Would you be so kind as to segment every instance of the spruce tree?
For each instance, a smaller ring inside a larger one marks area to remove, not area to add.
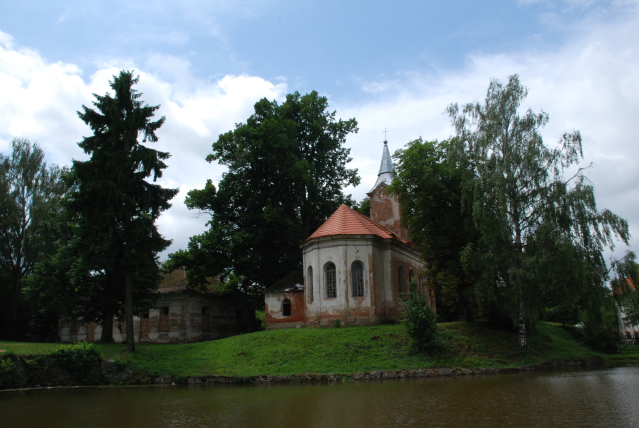
[[[84,106],[78,115],[93,130],[93,135],[83,139],[78,145],[91,157],[86,161],[73,161],[72,180],[76,190],[69,205],[70,210],[78,214],[77,244],[82,258],[81,270],[104,278],[106,285],[103,291],[103,341],[110,341],[112,319],[120,296],[124,294],[124,318],[126,326],[127,349],[131,352],[135,350],[133,327],[134,296],[152,292],[157,288],[159,268],[156,255],[171,243],[160,235],[154,223],[161,213],[170,207],[169,201],[177,194],[178,189],[166,189],[154,183],[167,166],[164,162],[170,155],[150,148],[143,144],[157,142],[156,132],[165,121],[164,116],[155,121],[151,120],[159,106],[148,106],[140,100],[142,94],[132,88],[138,81],[131,71],[122,71],[110,84],[114,94],[95,95],[94,109]],[[152,176],[153,182],[146,181]]]

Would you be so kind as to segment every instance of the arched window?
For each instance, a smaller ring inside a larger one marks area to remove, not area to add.
[[[362,263],[358,261],[354,261],[351,266],[352,280],[352,297],[364,297],[364,288],[363,267]]]
[[[313,291],[313,270],[311,266],[309,266],[307,272],[307,282],[308,286],[307,287],[307,291],[309,296],[308,298],[309,302],[313,302],[314,298]]]
[[[291,303],[289,299],[284,299],[282,302],[282,315],[285,316],[291,316]]]
[[[409,273],[408,277],[409,287],[411,288],[416,286],[416,284],[413,284],[414,278],[413,268],[409,268]]]
[[[325,265],[325,276],[326,294],[326,298],[336,298],[337,293],[336,292],[336,270],[335,266],[331,261]]]
[[[401,263],[400,263],[398,267],[398,283],[399,293],[403,293],[404,292],[403,287],[403,267]]]

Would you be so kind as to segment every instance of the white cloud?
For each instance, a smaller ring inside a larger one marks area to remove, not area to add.
[[[518,73],[531,93],[524,106],[550,113],[550,124],[543,132],[548,144],[557,141],[565,130],[579,129],[584,137],[585,162],[594,162],[596,167],[588,172],[595,185],[600,207],[607,207],[630,221],[632,233],[639,238],[639,214],[635,208],[639,203],[639,172],[633,163],[639,156],[639,147],[634,126],[639,113],[639,44],[639,14],[635,2],[619,1],[592,10],[579,25],[571,24],[572,38],[545,53],[532,50],[469,57],[463,69],[438,71],[430,74],[403,71],[378,81],[356,82],[366,94],[367,101],[330,101],[340,118],[357,117],[361,132],[348,138],[347,145],[352,147],[353,166],[360,169],[362,184],[351,192],[360,201],[375,181],[381,155],[384,128],[389,129],[388,140],[392,151],[416,138],[445,139],[453,133],[443,109],[452,102],[464,103],[483,99],[491,77],[505,81],[510,74]],[[274,83],[255,76],[221,76],[214,81],[195,78],[187,60],[165,55],[150,55],[140,62],[124,58],[99,64],[98,71],[87,77],[73,64],[47,62],[35,51],[17,46],[8,34],[0,32],[0,149],[5,152],[12,137],[24,137],[39,141],[45,148],[51,160],[63,164],[83,156],[75,143],[90,132],[74,113],[84,104],[89,106],[94,92],[102,95],[108,88],[108,80],[122,68],[139,70],[139,88],[146,103],[163,106],[158,113],[168,118],[159,133],[157,148],[173,154],[161,183],[168,187],[180,187],[180,193],[174,200],[174,207],[160,217],[160,232],[176,241],[170,250],[184,248],[189,236],[203,231],[205,218],[196,219],[182,204],[189,189],[201,188],[208,177],[218,182],[224,169],[204,160],[217,136],[243,121],[252,113],[252,105],[261,97],[281,99],[287,90],[287,83]],[[634,238],[631,247],[638,249],[639,239]]]
[[[204,160],[217,136],[233,128],[234,124],[245,120],[252,112],[252,105],[261,98],[281,99],[286,91],[286,83],[273,84],[259,77],[243,75],[222,77],[216,81],[199,80],[190,75],[188,62],[169,56],[154,56],[138,67],[133,60],[123,59],[100,64],[99,70],[87,78],[83,77],[82,70],[72,64],[46,62],[36,51],[16,46],[8,34],[0,32],[0,105],[0,152],[7,153],[11,139],[21,137],[36,141],[45,149],[49,161],[69,165],[72,158],[81,159],[85,157],[76,143],[91,132],[76,115],[83,105],[91,106],[94,93],[103,94],[109,90],[108,81],[122,69],[134,69],[141,75],[137,89],[144,93],[142,100],[151,105],[162,105],[157,114],[166,116],[166,123],[159,131],[157,149],[170,152],[169,166],[160,181],[165,187],[180,188],[180,192],[173,201],[173,207],[161,216],[158,222],[160,232],[175,242],[168,251],[185,248],[189,237],[204,230],[205,217],[197,219],[183,205],[185,193],[194,188],[201,188],[208,177],[218,182],[224,169],[216,164],[209,164]]]
[[[370,174],[378,165],[384,126],[389,129],[388,139],[392,150],[419,136],[429,139],[441,139],[453,134],[448,119],[443,113],[447,105],[454,102],[461,104],[483,99],[490,79],[494,77],[505,82],[509,75],[517,73],[530,91],[524,107],[530,107],[535,111],[542,109],[550,114],[550,122],[543,132],[546,143],[554,144],[566,130],[579,129],[583,135],[584,165],[592,161],[596,167],[588,172],[595,186],[599,207],[610,209],[628,220],[634,237],[630,247],[639,251],[639,187],[639,172],[635,164],[639,156],[639,141],[635,125],[639,112],[639,46],[635,41],[639,39],[639,12],[635,2],[615,2],[599,14],[591,14],[578,26],[569,42],[548,52],[526,51],[485,56],[472,56],[463,70],[447,71],[426,75],[418,73],[406,74],[377,82],[367,82],[361,86],[364,91],[377,90],[377,100],[363,105],[336,105],[340,116],[357,117],[361,132],[350,140],[357,166],[367,168],[368,174],[363,176],[362,185],[353,192],[360,200],[375,180]],[[615,254],[623,254],[626,246],[620,245]]]

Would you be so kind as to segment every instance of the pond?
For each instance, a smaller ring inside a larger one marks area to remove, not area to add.
[[[242,427],[579,427],[639,427],[639,366],[626,366],[594,370],[568,371],[396,381],[356,382],[340,384],[233,386],[200,385],[188,386],[78,388],[37,390],[0,393],[0,426],[5,427]]]

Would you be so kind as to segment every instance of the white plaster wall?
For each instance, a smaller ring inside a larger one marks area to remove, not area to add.
[[[369,235],[349,235],[344,236],[320,238],[304,247],[303,252],[305,283],[309,285],[308,272],[309,265],[313,270],[312,302],[310,287],[306,287],[306,299],[307,316],[314,318],[330,318],[356,316],[364,316],[364,311],[368,312],[367,317],[388,317],[396,318],[402,309],[398,284],[398,266],[401,261],[404,270],[403,291],[409,292],[409,272],[412,268],[416,280],[423,266],[416,251],[394,240],[385,240]],[[364,282],[365,294],[364,298],[352,298],[351,263],[356,260],[360,261],[364,266]],[[329,261],[336,265],[337,292],[336,298],[326,299],[325,266]]]
[[[344,314],[350,310],[370,310],[372,305],[371,294],[371,289],[375,281],[375,269],[373,255],[373,240],[369,238],[355,237],[318,240],[305,248],[303,259],[304,264],[305,284],[308,284],[308,267],[311,266],[313,270],[313,301],[310,300],[310,289],[306,287],[307,294],[305,298],[307,307],[307,314],[332,314],[337,316]],[[360,298],[352,298],[352,287],[351,264],[356,261],[363,263],[364,297]],[[336,268],[336,298],[326,299],[326,289],[325,266],[328,262],[334,263]]]

